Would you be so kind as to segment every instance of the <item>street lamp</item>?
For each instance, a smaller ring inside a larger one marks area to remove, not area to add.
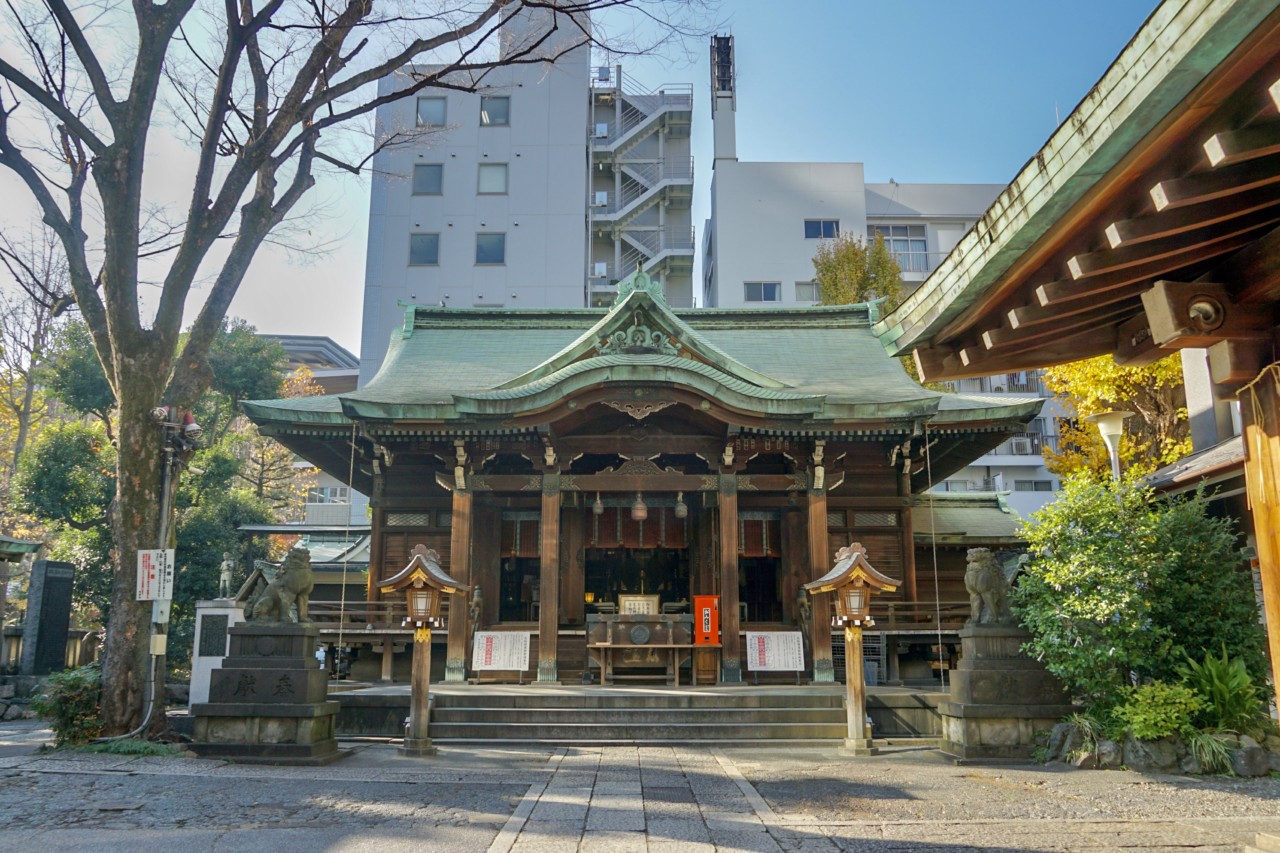
[[[1119,445],[1123,432],[1123,425],[1125,420],[1133,416],[1133,412],[1123,411],[1108,411],[1088,416],[1084,419],[1096,424],[1108,451],[1114,481],[1119,482],[1120,478]]]
[[[413,549],[413,557],[405,569],[379,584],[381,593],[403,591],[406,596],[408,618],[414,625],[410,713],[400,754],[416,757],[430,756],[437,753],[429,738],[431,639],[431,628],[439,624],[442,596],[471,591],[471,586],[460,583],[449,576],[440,566],[438,553],[420,544]]]
[[[804,585],[804,589],[814,596],[823,593],[835,593],[836,615],[832,625],[845,627],[845,639],[847,735],[842,753],[859,756],[876,754],[866,716],[866,690],[863,657],[862,628],[875,624],[869,613],[871,597],[878,592],[894,592],[901,583],[880,573],[867,561],[865,548],[858,542],[837,551],[835,567],[820,579]]]

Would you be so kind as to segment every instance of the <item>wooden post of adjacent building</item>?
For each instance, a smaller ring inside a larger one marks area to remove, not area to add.
[[[558,657],[557,650],[559,619],[559,590],[561,497],[559,473],[548,470],[543,476],[540,529],[540,582],[539,605],[538,683],[558,683]]]
[[[1273,700],[1280,704],[1280,362],[1263,370],[1259,377],[1240,392],[1246,482],[1254,529],[1275,694]]]
[[[473,493],[468,489],[453,490],[449,572],[453,578],[463,584],[471,584],[471,554]],[[445,682],[462,682],[466,680],[468,622],[469,603],[466,593],[456,593],[449,597],[448,639],[445,675]]]
[[[907,500],[900,513],[900,523],[904,571],[903,586],[904,600],[911,602],[919,601],[914,532],[913,505],[911,499],[911,488],[909,462],[899,477],[899,495]]]
[[[808,552],[810,564],[809,580],[817,580],[830,570],[831,559],[827,515],[827,496],[825,488],[810,488],[808,504]],[[812,639],[813,677],[814,683],[835,683],[831,636],[831,601],[828,593],[813,594],[811,635]]]
[[[742,670],[740,644],[739,579],[739,528],[737,483],[736,476],[733,472],[721,473],[719,479],[719,557],[721,612],[721,682],[727,684],[742,683]]]

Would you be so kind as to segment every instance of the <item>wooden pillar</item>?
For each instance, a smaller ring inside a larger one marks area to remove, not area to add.
[[[740,626],[739,599],[739,528],[737,482],[735,474],[730,472],[719,475],[719,556],[721,611],[721,682],[727,684],[742,683],[742,671],[739,630]]]
[[[900,518],[904,572],[903,585],[903,594],[906,601],[914,602],[919,600],[916,562],[915,555],[913,514],[914,510],[910,500],[911,493],[909,463],[899,477],[899,496],[907,499],[907,504],[902,508]]]
[[[585,577],[584,554],[586,532],[585,527],[585,513],[578,507],[565,507],[561,513],[561,527],[564,544],[561,550],[564,568],[560,592],[566,624],[583,625],[585,620]]]
[[[412,658],[410,713],[400,754],[415,757],[433,756],[438,752],[431,742],[429,735],[430,696],[429,687],[431,660],[431,629],[420,625],[415,628]]]
[[[450,550],[450,575],[463,584],[472,584],[471,559],[473,495],[469,489],[455,489],[453,493]],[[454,593],[449,600],[448,638],[445,677],[445,682],[464,682],[466,678],[466,668],[469,652],[467,648],[469,600],[466,593]]]
[[[381,681],[388,683],[393,682],[394,642],[391,637],[384,637],[382,643],[381,672]]]
[[[831,568],[831,559],[827,518],[827,497],[825,489],[813,488],[809,491],[808,510],[808,530],[809,580],[815,580],[826,574]],[[813,653],[813,679],[815,683],[835,683],[831,636],[831,602],[829,593],[813,594],[811,630]]]
[[[366,593],[368,601],[373,602],[383,600],[379,586],[385,551],[384,546],[384,512],[379,508],[372,508],[371,514],[370,560],[368,569],[367,588]]]
[[[557,651],[560,597],[559,592],[561,495],[559,474],[549,471],[543,475],[540,529],[540,585],[539,608],[538,683],[558,683],[558,666]]]
[[[1246,482],[1255,535],[1266,625],[1276,702],[1280,704],[1280,363],[1267,367],[1255,381],[1240,392]]]

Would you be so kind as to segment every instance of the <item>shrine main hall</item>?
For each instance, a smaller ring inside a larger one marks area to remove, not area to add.
[[[688,614],[694,596],[718,596],[719,636],[708,647],[707,674],[725,685],[744,680],[744,631],[803,631],[807,675],[817,682],[834,680],[830,603],[820,596],[811,607],[800,587],[828,572],[837,548],[860,541],[877,570],[902,582],[886,603],[936,600],[936,565],[916,567],[916,533],[928,524],[919,495],[1026,426],[1042,403],[938,392],[919,386],[873,336],[876,303],[796,309],[674,310],[664,302],[659,283],[639,272],[623,282],[611,309],[524,310],[408,307],[380,371],[366,386],[347,394],[246,403],[244,408],[261,429],[313,464],[370,496],[372,532],[366,597],[377,602],[379,583],[405,567],[416,544],[433,549],[450,576],[481,591],[474,601],[460,594],[449,603],[445,681],[464,681],[472,672],[470,637],[474,630],[527,632],[540,682],[558,682],[591,641],[590,625],[615,614],[622,598],[639,596],[661,614]],[[948,589],[959,599],[962,558]]]

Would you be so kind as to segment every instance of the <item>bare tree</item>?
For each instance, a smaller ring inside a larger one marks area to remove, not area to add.
[[[0,296],[0,388],[0,406],[13,421],[14,431],[9,470],[15,472],[32,430],[46,413],[46,403],[37,392],[37,373],[49,348],[57,319],[73,306],[64,254],[56,236],[51,231],[45,230],[25,240],[15,240],[5,234],[0,234],[0,263],[6,268],[21,292]]]
[[[126,731],[139,723],[143,705],[149,609],[133,601],[136,552],[158,544],[162,434],[148,414],[158,404],[188,408],[208,383],[207,350],[256,253],[311,189],[322,166],[360,172],[373,152],[349,158],[342,128],[369,118],[378,107],[433,87],[475,91],[498,66],[545,63],[584,45],[625,53],[693,33],[704,0],[336,0],[226,0],[69,4],[64,0],[5,0],[11,50],[0,57],[0,163],[18,177],[61,242],[75,299],[91,333],[118,403],[119,476],[113,523],[117,562],[104,663],[103,710],[108,733]],[[143,182],[150,149],[158,134],[190,136],[195,158],[176,216],[156,201],[156,182]],[[183,341],[184,309],[198,280],[207,281],[207,293]],[[539,23],[518,39],[503,38],[503,27],[521,14]],[[402,144],[423,129],[407,127],[378,137],[375,147]],[[606,18],[628,39],[622,46],[601,33]],[[394,74],[402,86],[379,94],[376,82]]]

